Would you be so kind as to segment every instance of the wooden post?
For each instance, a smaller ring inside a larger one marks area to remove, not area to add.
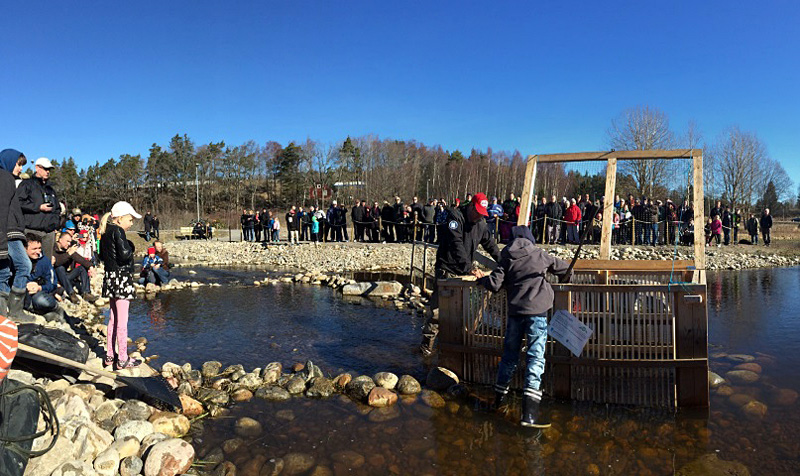
[[[535,181],[537,162],[537,156],[528,156],[523,194],[521,198],[520,209],[517,224],[519,226],[527,226],[531,210],[531,202],[533,195]]]
[[[603,211],[601,241],[599,253],[599,259],[610,260],[612,228],[614,207],[614,198],[617,162],[616,158],[609,158],[607,164],[607,169]]]
[[[383,231],[382,220],[382,218],[379,214],[378,219],[378,242],[382,242],[385,235]]]
[[[634,216],[632,214],[631,221],[631,229],[632,233],[631,246],[635,246],[636,244],[636,220]]]
[[[553,376],[553,396],[557,398],[567,399],[571,399],[571,364],[567,363],[554,363],[552,364]],[[571,292],[567,291],[556,291],[554,297],[554,302],[553,311],[562,309],[572,313],[571,304]],[[554,341],[552,350],[554,356],[570,357],[571,353],[566,347]]]
[[[707,320],[706,295],[704,291],[699,302],[688,300],[686,292],[674,292],[675,312],[675,359],[708,359],[707,334]],[[680,407],[692,407],[707,408],[709,404],[708,365],[706,360],[705,366],[683,367],[677,366],[676,371],[676,404]]]
[[[541,244],[545,244],[546,230],[547,216],[545,216],[543,220],[542,227],[542,235]]]
[[[495,238],[494,236],[495,241],[499,243],[500,242],[498,232],[499,234],[499,228],[500,216],[496,216],[495,219]]]
[[[413,286],[414,264],[414,260],[416,241],[412,231],[412,250],[411,259],[410,270],[409,281],[412,286]],[[415,221],[416,223],[416,218]]]
[[[704,196],[703,173],[703,157],[701,151],[698,155],[694,155],[695,151],[693,149],[693,198],[694,220],[694,250],[695,266],[698,273],[698,284],[706,284],[706,278],[705,274],[706,268],[704,226]]]

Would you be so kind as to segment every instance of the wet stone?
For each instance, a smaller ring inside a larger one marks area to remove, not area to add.
[[[238,438],[232,438],[224,441],[222,445],[222,449],[225,454],[230,454],[236,452],[243,443],[244,445],[244,439],[236,437]]]
[[[249,373],[241,377],[237,382],[238,385],[247,389],[253,391],[263,385],[263,381],[257,374],[253,373]]]
[[[452,386],[458,384],[459,380],[455,373],[450,370],[443,367],[434,367],[429,371],[426,381],[426,386],[436,391],[442,391],[446,390]]]
[[[202,402],[225,406],[229,403],[229,396],[226,392],[217,389],[199,388],[195,394],[195,397]]]
[[[754,383],[759,380],[759,376],[757,373],[747,370],[733,370],[726,373],[725,375],[727,379],[736,384],[750,384]]]
[[[315,459],[313,455],[295,452],[286,454],[283,458],[284,466],[283,471],[279,474],[288,476],[292,476],[301,474],[311,469],[315,463]]]
[[[365,401],[371,390],[375,388],[375,384],[371,377],[367,376],[359,376],[348,383],[345,388],[347,393],[354,399],[358,401]]]
[[[348,383],[352,380],[352,376],[348,373],[344,373],[339,375],[333,379],[333,383],[337,390],[344,391]]]
[[[307,397],[326,398],[336,393],[336,389],[332,381],[324,377],[319,377],[312,380],[310,385],[306,393]]]
[[[255,393],[255,397],[267,400],[276,401],[283,401],[287,400],[291,398],[291,394],[286,390],[282,388],[275,386],[270,386],[266,387],[259,388]]]
[[[365,457],[357,452],[350,450],[344,450],[332,454],[331,458],[334,462],[343,464],[347,467],[351,469],[355,469],[359,468],[364,465],[365,461]]]
[[[422,390],[421,386],[417,380],[413,377],[409,375],[402,375],[398,381],[396,388],[399,393],[403,395],[414,395],[418,393]]]
[[[712,389],[716,388],[725,383],[725,381],[722,377],[717,374],[713,372],[709,371],[709,385]]]
[[[282,420],[288,421],[292,421],[295,419],[295,415],[293,411],[289,409],[282,409],[284,410],[279,410],[275,412],[275,417]]]
[[[209,380],[217,376],[220,372],[222,365],[220,362],[214,361],[210,361],[203,364],[201,370],[202,377]]]
[[[398,377],[394,374],[390,372],[378,372],[373,378],[377,386],[391,390],[395,388],[398,382]]]
[[[744,394],[734,394],[729,397],[729,402],[736,407],[740,407],[756,399],[752,396]]]
[[[252,399],[254,395],[252,391],[251,391],[246,388],[241,388],[234,391],[231,395],[231,399],[236,402],[244,402],[248,401]]]
[[[393,405],[388,407],[376,408],[368,414],[368,418],[370,422],[376,423],[380,423],[393,420],[400,417],[401,413],[398,407]]]
[[[443,408],[446,404],[444,399],[436,392],[431,390],[425,389],[420,394],[420,400],[428,406],[432,408]]]
[[[305,391],[306,387],[306,380],[304,375],[300,374],[295,374],[289,381],[286,386],[286,390],[291,394],[299,394]]]
[[[762,372],[762,367],[758,363],[752,362],[748,362],[750,363],[745,363],[737,365],[733,368],[736,370],[744,370],[753,372],[759,374]]]
[[[712,453],[702,456],[696,460],[684,466],[676,472],[676,476],[750,476],[750,472],[746,466],[738,462],[721,460],[717,455]]]
[[[261,374],[261,376],[264,385],[269,385],[277,382],[282,374],[282,365],[278,362],[274,362],[267,364]]]
[[[383,387],[374,387],[370,392],[367,399],[368,404],[373,407],[385,407],[390,406],[397,402],[398,397],[397,394]]]
[[[716,393],[719,395],[724,396],[729,396],[734,394],[734,389],[731,387],[727,385],[722,385],[716,389]]]
[[[754,400],[746,404],[741,407],[741,410],[747,418],[754,420],[758,420],[763,419],[767,412],[767,406],[761,402]]]
[[[739,363],[743,363],[752,362],[755,360],[755,356],[745,354],[728,354],[725,358],[732,362]]]
[[[770,393],[770,400],[773,405],[786,407],[794,405],[798,398],[798,392],[794,390],[790,389],[776,389]]]
[[[235,433],[239,436],[247,438],[254,438],[259,436],[263,433],[262,425],[255,419],[247,417],[242,417],[235,422]]]

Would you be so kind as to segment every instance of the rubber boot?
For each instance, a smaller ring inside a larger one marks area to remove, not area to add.
[[[4,292],[0,292],[0,316],[7,317],[8,313],[8,303],[9,293]]]
[[[18,321],[24,318],[23,309],[25,297],[27,293],[26,289],[19,290],[19,289],[12,288],[7,301],[8,313],[8,317],[13,320]]]
[[[522,416],[520,424],[524,427],[535,428],[549,428],[552,424],[543,420],[540,415],[541,392],[537,390],[525,390],[523,397],[523,403]]]
[[[508,388],[499,387],[496,383],[493,388],[495,394],[493,410],[498,410],[507,405]]]

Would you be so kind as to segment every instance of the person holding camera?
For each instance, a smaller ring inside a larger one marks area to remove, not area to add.
[[[35,172],[33,177],[21,181],[17,193],[23,215],[23,219],[25,227],[25,233],[31,233],[39,236],[42,241],[43,254],[52,259],[55,241],[55,233],[59,226],[61,210],[55,190],[48,183],[51,171],[55,167],[48,158],[42,157],[35,161]]]
[[[94,265],[91,261],[78,254],[78,245],[71,232],[65,231],[60,234],[53,252],[53,265],[59,283],[64,289],[70,300],[74,303],[79,303],[79,295],[88,302],[94,302],[97,298],[91,294],[89,275],[88,271]]]
[[[46,320],[64,322],[63,312],[57,303],[60,298],[56,295],[58,288],[55,272],[50,259],[43,258],[41,241],[36,235],[28,234],[27,239],[26,252],[33,265],[33,270],[30,275],[27,285],[27,295],[24,302],[24,306],[27,311],[44,316]]]

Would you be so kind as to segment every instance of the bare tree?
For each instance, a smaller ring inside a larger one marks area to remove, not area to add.
[[[670,128],[668,117],[662,110],[648,106],[637,106],[623,111],[618,118],[614,119],[607,133],[610,147],[621,150],[637,150],[668,149],[672,148],[675,141],[673,133]],[[634,178],[639,193],[652,196],[657,187],[667,187],[669,163],[667,160],[627,160],[621,162],[620,168],[622,173],[627,173]]]
[[[714,169],[713,175],[722,192],[721,196],[726,201],[730,202],[733,207],[740,205],[750,206],[757,197],[762,188],[763,173],[760,169],[762,162],[768,159],[764,145],[754,133],[741,131],[738,126],[733,126],[724,131],[717,140],[710,152]]]

